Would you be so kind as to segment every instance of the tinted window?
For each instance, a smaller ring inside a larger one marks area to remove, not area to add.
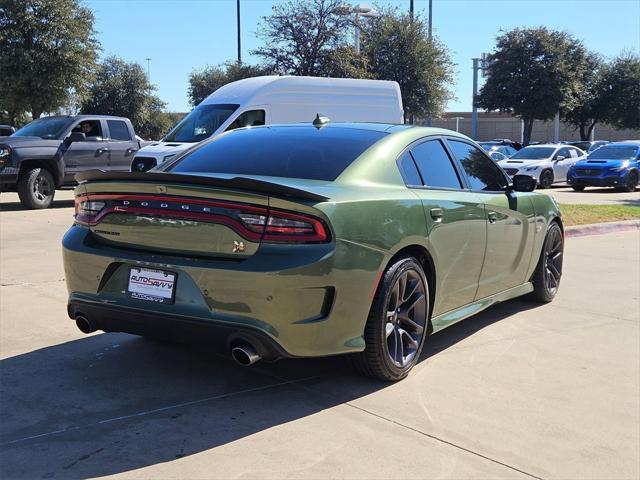
[[[461,188],[460,182],[452,163],[441,142],[437,140],[432,140],[420,144],[410,149],[425,186],[437,188]]]
[[[472,145],[462,142],[453,140],[449,140],[448,142],[455,156],[461,164],[468,177],[472,190],[491,191],[500,191],[505,189],[507,182],[505,177],[499,167],[479,149]]]
[[[605,145],[589,154],[588,159],[603,159],[620,160],[633,159],[639,152],[639,148],[632,145]]]
[[[265,110],[252,110],[243,113],[236,118],[229,126],[226,131],[232,130],[243,127],[254,126],[260,126],[265,124]]]
[[[412,156],[407,150],[400,158],[399,163],[402,175],[407,185],[417,186],[421,186],[423,183]]]
[[[107,123],[111,139],[116,140],[120,140],[127,141],[131,140],[129,132],[127,125],[124,121],[112,120],[107,120]]]
[[[198,106],[185,117],[165,136],[164,140],[168,142],[185,142],[192,143],[199,142],[211,136],[229,117],[240,105],[235,104],[210,104]]]
[[[325,127],[319,130],[312,126],[284,127],[262,127],[232,131],[212,139],[185,156],[176,164],[169,166],[168,171],[180,173],[212,173],[267,176],[323,180],[332,181],[364,151],[386,134],[380,131]]]

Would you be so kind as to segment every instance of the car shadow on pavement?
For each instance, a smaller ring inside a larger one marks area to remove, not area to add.
[[[87,478],[127,472],[206,451],[315,414],[386,388],[389,384],[361,377],[352,371],[342,357],[261,362],[250,368],[237,367],[228,357],[215,354],[206,349],[151,341],[128,334],[98,334],[5,359],[0,362],[0,460],[0,475],[4,478]],[[429,338],[420,361],[447,350],[482,329],[535,305],[521,299],[499,305],[436,334]]]
[[[19,202],[2,202],[0,205],[0,212],[17,211],[25,211],[30,209],[24,206]],[[67,208],[74,208],[74,200],[54,200],[48,208],[48,209]]]

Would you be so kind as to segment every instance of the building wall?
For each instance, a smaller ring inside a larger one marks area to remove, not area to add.
[[[522,123],[520,119],[506,114],[491,112],[478,112],[478,141],[482,141],[499,138],[506,138],[521,142]],[[456,130],[456,122],[455,117],[463,117],[459,121],[459,131],[466,135],[471,136],[471,112],[447,112],[443,118],[432,120],[431,126],[435,127]],[[595,140],[602,140],[619,141],[626,140],[640,140],[640,130],[617,130],[608,125],[597,124],[595,128]],[[532,132],[532,141],[545,142],[554,142],[554,121],[545,122],[535,121]],[[560,140],[580,140],[579,131],[568,125],[561,122],[560,127]]]

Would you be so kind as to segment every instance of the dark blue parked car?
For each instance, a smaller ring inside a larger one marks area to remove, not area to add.
[[[568,170],[567,180],[574,190],[581,191],[587,186],[606,186],[630,192],[634,191],[638,185],[640,173],[640,141],[628,141],[608,144],[590,153],[587,158],[576,163]]]

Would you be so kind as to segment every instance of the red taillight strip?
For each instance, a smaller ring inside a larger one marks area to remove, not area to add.
[[[94,195],[90,194],[75,198],[76,212],[76,222],[94,227],[108,215],[113,214],[129,214],[209,222],[227,225],[246,239],[254,241],[311,243],[321,243],[330,241],[329,230],[323,221],[313,216],[301,214],[270,208],[223,201],[214,201],[181,197],[150,195],[104,194]],[[102,200],[158,201],[163,202],[182,202],[186,204],[201,205],[235,210],[242,212],[258,213],[268,218],[272,217],[302,221],[311,224],[314,230],[313,234],[300,233],[296,234],[288,233],[296,227],[273,227],[265,226],[264,232],[253,231],[241,222],[228,216],[184,210],[165,210],[154,208],[127,206],[117,206],[104,208],[94,217],[88,217],[77,214],[79,204],[85,201],[99,201]]]

